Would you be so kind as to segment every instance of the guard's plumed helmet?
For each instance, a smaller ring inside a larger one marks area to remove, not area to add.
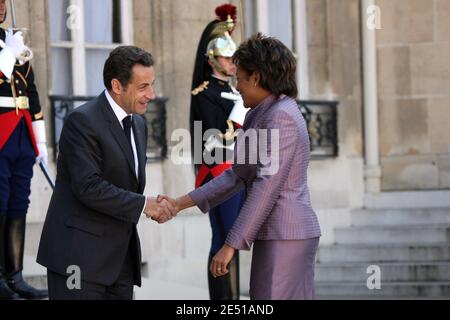
[[[229,4],[225,4],[216,8],[215,12],[219,21],[215,25],[210,35],[210,40],[207,46],[206,54],[217,69],[221,71],[222,68],[215,58],[219,56],[228,57],[232,57],[237,48],[236,43],[232,40],[231,35],[235,27],[237,12],[236,6]]]
[[[214,68],[225,74],[226,73],[217,61],[216,57],[219,56],[231,57],[236,50],[236,45],[230,36],[235,26],[237,14],[236,6],[229,4],[225,4],[216,8],[215,11],[217,18],[210,22],[204,29],[197,47],[194,70],[193,73],[191,90],[194,90],[210,78],[213,71],[210,64],[208,62],[208,58],[212,62]],[[193,118],[194,106],[193,99],[194,95],[191,96],[190,115],[191,145],[194,149],[194,122]],[[193,148],[192,154],[195,154]]]

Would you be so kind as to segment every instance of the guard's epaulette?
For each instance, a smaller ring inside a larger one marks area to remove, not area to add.
[[[209,81],[204,81],[204,82],[192,91],[192,95],[197,95],[205,90],[209,84]]]

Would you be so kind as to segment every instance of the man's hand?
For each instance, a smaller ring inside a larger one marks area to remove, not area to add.
[[[216,254],[213,258],[210,266],[210,270],[211,274],[215,277],[223,276],[227,274],[228,272],[228,268],[227,270],[228,265],[233,257],[234,253],[235,253],[235,249],[225,244]]]
[[[180,210],[179,206],[177,202],[177,200],[166,195],[158,195],[157,198],[157,202],[160,203],[164,200],[165,200],[170,203],[173,207],[175,212],[174,211],[173,217],[176,217],[178,213]]]
[[[175,208],[174,208],[173,204],[166,200],[162,199],[158,202],[156,198],[152,197],[147,197],[146,207],[145,205],[144,212],[147,217],[161,224],[166,222],[172,219],[176,214]]]
[[[156,215],[151,218],[159,223],[163,223],[177,216],[178,213],[183,210],[191,207],[195,205],[191,198],[187,195],[180,197],[176,199],[170,197],[166,195],[159,195],[156,199],[156,204],[167,208],[171,215],[165,214]],[[150,217],[149,215],[146,216]],[[146,210],[143,211],[146,212]]]

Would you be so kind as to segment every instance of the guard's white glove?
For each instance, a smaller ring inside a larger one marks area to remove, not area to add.
[[[205,149],[204,150],[204,156],[206,153],[210,153],[213,149],[217,147],[219,148],[223,148],[223,145],[215,135],[211,135],[207,140],[204,145]]]
[[[234,148],[234,143],[233,143],[229,145],[224,145],[223,142],[223,137],[218,137],[214,135],[211,135],[207,140],[204,145],[205,149],[203,155],[205,156],[209,153],[214,149],[224,149],[233,150]]]
[[[204,155],[212,151],[213,149],[218,148],[233,150],[235,143],[232,143],[224,145],[223,140],[229,141],[233,140],[237,135],[232,122],[236,123],[242,126],[244,122],[245,116],[249,109],[245,108],[242,97],[236,89],[232,88],[233,92],[222,92],[221,97],[225,99],[234,101],[234,106],[227,121],[228,129],[226,133],[222,134],[218,137],[214,135],[209,137],[206,142],[204,146],[205,146]]]
[[[14,56],[17,60],[26,50],[26,45],[25,47],[22,31],[19,31],[15,33],[10,29],[8,29],[7,31],[6,29],[6,34],[5,43],[7,47],[11,49]]]
[[[37,146],[39,153],[36,159],[36,163],[39,164],[39,162],[42,162],[46,167],[48,164],[48,154],[46,142],[47,142],[45,129],[45,125],[44,120],[33,121],[32,124],[33,130],[36,141]]]
[[[249,110],[248,108],[245,108],[243,100],[240,94],[235,101],[235,102],[234,106],[231,113],[230,112],[229,120],[231,120],[235,123],[239,124],[241,127],[244,123],[244,122],[246,115]]]
[[[4,42],[0,40],[0,45],[2,49],[0,53],[0,70],[9,80],[13,72],[14,66],[16,62],[26,50],[26,45],[25,47],[23,36],[21,31],[14,33],[11,29],[5,30],[6,37]]]
[[[230,115],[227,120],[230,120],[242,126],[244,122],[246,114],[247,113],[249,109],[244,106],[243,100],[241,95],[237,93],[238,92],[232,93],[222,92],[221,95],[222,98],[235,101],[234,102],[234,106]]]

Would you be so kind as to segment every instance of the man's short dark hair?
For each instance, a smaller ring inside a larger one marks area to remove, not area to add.
[[[297,98],[298,90],[296,80],[296,60],[293,54],[280,40],[257,33],[241,44],[233,56],[233,60],[237,66],[243,69],[250,75],[256,72],[261,76],[260,86],[277,96],[284,94],[293,98]]]
[[[154,61],[152,55],[143,49],[133,46],[120,46],[112,51],[105,63],[103,73],[104,84],[108,91],[112,89],[111,81],[116,78],[125,88],[130,83],[132,76],[132,70],[134,66],[138,64],[146,67],[150,67],[154,65]]]

